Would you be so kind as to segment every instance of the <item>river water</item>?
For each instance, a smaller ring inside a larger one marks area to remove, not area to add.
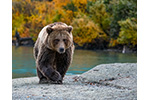
[[[130,53],[124,54],[116,52],[108,51],[101,51],[83,50],[75,50],[72,64],[71,65],[66,74],[68,75],[77,74],[82,74],[84,72],[89,70],[99,64],[117,63],[136,63],[137,61],[137,54],[133,53]],[[18,47],[12,46],[12,78],[16,78],[27,77],[36,76],[36,72],[35,61],[33,57],[33,47],[24,47],[22,46]]]

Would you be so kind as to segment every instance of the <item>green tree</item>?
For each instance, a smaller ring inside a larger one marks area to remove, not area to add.
[[[119,21],[119,24],[121,27],[120,31],[121,30],[119,33],[119,38],[118,36],[117,40],[119,43],[120,44],[121,44],[134,47],[136,44],[137,46],[137,22],[136,18],[129,18],[123,21]]]
[[[120,25],[119,25],[118,21],[125,20],[128,18],[132,18],[132,17],[136,18],[137,16],[137,1],[135,0],[104,0],[104,2],[106,6],[107,9],[106,9],[112,16],[110,18],[111,22],[110,23],[110,31],[109,33],[111,38],[117,39],[116,38],[118,37],[120,29]]]
[[[109,35],[110,23],[110,17],[109,13],[106,12],[106,8],[104,3],[102,2],[104,1],[97,1],[91,6],[89,11],[90,11],[89,15],[90,15],[92,20],[96,23],[98,24],[100,30],[104,31],[102,32],[104,33],[108,35]]]
[[[74,12],[77,11],[77,8],[73,2],[72,0],[71,3],[69,3],[65,6],[62,7],[66,10],[70,10]]]

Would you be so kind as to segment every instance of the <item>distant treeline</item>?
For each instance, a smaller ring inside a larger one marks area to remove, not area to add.
[[[74,40],[75,44],[79,46],[79,47],[91,49],[92,48],[98,49],[113,48],[123,47],[124,45],[129,47],[130,48],[136,48],[137,42],[137,0],[12,0],[12,34],[14,37],[16,29],[19,33],[20,33],[21,37],[33,37],[34,41],[35,41],[41,29],[46,25],[55,22],[63,22],[69,25],[72,25],[74,29],[73,32]]]

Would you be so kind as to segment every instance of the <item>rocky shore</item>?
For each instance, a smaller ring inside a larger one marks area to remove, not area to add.
[[[99,65],[92,69],[80,75],[76,75],[66,76],[65,77],[62,85],[54,84],[38,84],[38,80],[39,81],[37,77],[22,78],[14,79],[12,81],[12,99],[15,100],[136,100],[137,98],[137,64],[135,63],[115,63],[113,64],[103,64]]]

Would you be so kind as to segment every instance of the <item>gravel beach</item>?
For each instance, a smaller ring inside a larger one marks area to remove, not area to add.
[[[39,84],[39,79],[36,77],[12,79],[12,99],[15,100],[137,100],[137,64],[135,63],[115,63],[113,64],[103,64],[99,65],[88,71],[80,75],[66,75],[63,81],[63,84],[60,85],[56,84]]]

